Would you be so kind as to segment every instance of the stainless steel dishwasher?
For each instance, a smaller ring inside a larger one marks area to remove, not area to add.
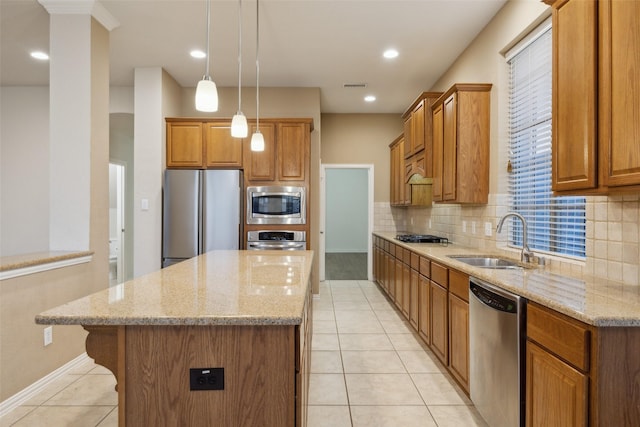
[[[505,427],[524,426],[525,380],[524,362],[525,328],[525,298],[512,294],[471,276],[469,283],[470,391],[470,397],[477,409],[488,424],[493,427]]]

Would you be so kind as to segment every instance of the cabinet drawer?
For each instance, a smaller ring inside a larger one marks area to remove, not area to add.
[[[469,287],[469,277],[468,275],[455,270],[450,269],[449,272],[449,291],[458,297],[468,303]]]
[[[388,253],[389,252],[391,256],[395,257],[396,256],[396,252],[397,248],[395,244],[391,243],[388,243],[389,247]]]
[[[587,326],[575,320],[530,302],[527,307],[527,337],[543,346],[577,368],[585,372],[589,371],[589,361],[590,331]]]
[[[448,290],[448,269],[445,267],[435,262],[431,262],[431,279],[438,284]]]
[[[428,258],[424,257],[420,257],[420,261],[419,268],[420,274],[428,278],[430,278],[431,274],[431,262]]]
[[[411,252],[410,255],[410,265],[413,270],[419,271],[420,267],[420,257],[418,254]]]
[[[402,259],[404,264],[410,265],[411,261],[411,251],[407,249],[403,249],[403,255]]]

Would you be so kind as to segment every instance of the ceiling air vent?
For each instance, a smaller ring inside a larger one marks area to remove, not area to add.
[[[368,84],[364,83],[344,83],[343,86],[343,88],[366,88]]]

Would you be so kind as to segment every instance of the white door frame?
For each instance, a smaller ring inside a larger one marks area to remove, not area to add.
[[[364,169],[368,171],[368,224],[367,267],[367,279],[372,281],[372,240],[374,213],[374,164],[321,164],[320,177],[320,227],[319,250],[319,271],[320,281],[325,281],[325,264],[326,242],[325,229],[326,231],[326,169]]]

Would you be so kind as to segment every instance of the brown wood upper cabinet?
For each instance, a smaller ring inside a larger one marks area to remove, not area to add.
[[[245,178],[249,181],[274,181],[276,178],[275,125],[272,123],[265,124],[261,122],[260,130],[263,135],[265,143],[264,151],[259,152],[251,151],[250,144],[250,137],[255,131],[255,124],[249,127],[249,137],[244,142],[245,174]]]
[[[604,194],[611,192],[640,190],[640,122],[638,112],[640,108],[640,43],[640,2],[605,0],[543,0],[553,7],[553,26],[552,189],[559,194]],[[580,78],[576,78],[576,70],[580,70]]]
[[[218,168],[239,169],[243,167],[242,148],[242,141],[230,136],[230,121],[226,119],[205,120],[196,119],[166,118],[166,153],[167,168],[187,168],[191,169]]]
[[[456,203],[487,203],[489,188],[490,99],[491,84],[455,84],[432,105],[433,123],[433,200],[437,202]]]
[[[203,122],[183,121],[174,121],[167,118],[166,129],[166,158],[167,167],[174,168],[202,168],[204,164]]]
[[[248,183],[255,182],[260,185],[264,181],[277,182],[287,182],[296,181],[302,183],[308,182],[310,160],[310,133],[312,129],[312,121],[308,119],[294,119],[274,121],[268,120],[260,122],[260,129],[265,139],[265,152],[251,152],[250,147],[250,138],[245,139],[245,154],[247,161],[245,167],[245,181]]]
[[[405,142],[404,135],[401,135],[390,144],[390,201],[393,206],[404,206],[411,203],[411,192],[409,184],[406,184],[404,177],[404,155],[403,157]]]
[[[204,139],[206,146],[205,168],[232,168],[237,169],[243,167],[243,142],[240,140],[231,136],[231,129],[230,122],[226,121],[224,122],[206,122],[203,127],[204,135]]]
[[[417,173],[423,177],[433,177],[432,161],[433,157],[433,143],[432,145],[433,131],[431,105],[443,94],[440,92],[423,92],[402,116],[404,121],[404,131],[405,145],[404,149],[405,171],[405,180],[407,180],[413,175]]]

